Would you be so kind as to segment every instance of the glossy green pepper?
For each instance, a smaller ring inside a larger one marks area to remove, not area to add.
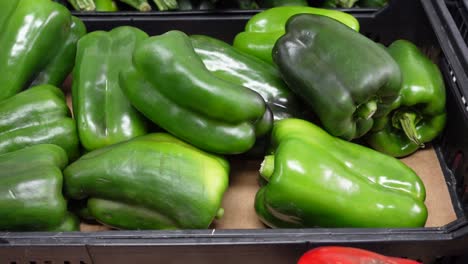
[[[58,51],[55,57],[51,59],[47,66],[40,71],[36,76],[31,86],[36,86],[42,84],[50,84],[56,86],[60,86],[68,75],[72,71],[74,64],[76,53],[77,44],[78,40],[86,34],[86,28],[82,21],[76,17],[72,16],[72,22],[70,28],[70,32],[67,37],[63,44]]]
[[[244,86],[260,94],[266,103],[273,116],[274,121],[292,117],[298,117],[302,116],[299,105],[299,102],[295,95],[291,92],[282,79],[279,72],[274,66],[255,57],[235,49],[230,45],[220,40],[207,36],[199,35],[190,36],[195,51],[202,60],[207,69],[212,72],[215,76],[232,83]],[[263,157],[268,146],[268,135],[261,138],[257,138],[255,145],[244,155],[252,157]],[[260,124],[266,124],[265,130],[271,130],[271,120],[256,123]]]
[[[77,124],[80,141],[86,150],[92,150],[136,137],[147,133],[146,119],[132,106],[124,94],[119,84],[119,72],[132,66],[132,54],[136,45],[148,37],[146,33],[136,28],[124,26],[113,29],[109,32],[97,31],[88,34],[79,40],[75,67],[73,73],[72,98],[74,114]]]
[[[62,184],[63,178],[61,170],[67,165],[68,161],[65,151],[56,145],[42,144],[24,148],[20,150],[0,155],[0,215],[0,230],[19,231],[40,231],[65,229],[64,222],[68,221],[66,201],[62,194]]]
[[[331,134],[347,140],[358,138],[364,135],[373,127],[374,119],[385,115],[390,111],[390,107],[398,97],[401,83],[401,74],[398,65],[383,47],[357,32],[334,20],[327,17],[309,14],[301,14],[293,17],[287,23],[286,34],[279,39],[274,48],[273,54],[275,62],[288,86],[307,103],[320,120],[324,128]]]
[[[272,133],[274,154],[266,157],[259,172],[267,182],[257,193],[255,201],[255,209],[261,220],[270,226],[283,228],[296,227],[376,227],[380,228],[391,227],[423,227],[427,218],[427,210],[424,203],[425,197],[425,189],[421,180],[414,171],[399,160],[376,151],[332,136],[314,124],[300,119],[285,119],[275,123]]]
[[[292,117],[296,117],[300,115],[300,108],[298,100],[282,79],[279,72],[274,66],[244,52],[237,50],[230,45],[220,40],[208,36],[200,35],[194,35],[190,37],[195,51],[202,60],[207,69],[212,72],[215,76],[232,83],[244,86],[260,94],[273,114],[274,120],[279,120]]]
[[[359,31],[359,22],[352,15],[339,11],[335,10],[298,6],[285,6],[281,7],[276,7],[268,9],[253,16],[247,23],[245,27],[245,31],[237,34],[234,40],[233,46],[238,49],[261,59],[269,63],[273,63],[272,54],[273,47],[276,42],[285,32],[285,26],[288,19],[294,15],[305,13],[326,16],[334,19],[346,25],[356,31]]]
[[[141,112],[159,126],[167,131],[197,147],[207,151],[223,154],[233,154],[242,153],[248,150],[254,145],[256,137],[265,134],[270,126],[268,119],[265,103],[259,94],[242,86],[222,80],[209,71],[195,52],[190,39],[187,35],[179,31],[170,31],[162,35],[149,38],[136,47],[133,57],[134,66],[120,73],[121,85],[130,102]],[[257,125],[258,120],[262,125]]]
[[[31,85],[31,81],[34,85],[48,83],[56,86],[61,84],[73,66],[74,53],[77,39],[84,34],[85,30],[83,23],[76,19],[72,19],[70,12],[63,5],[47,0],[19,0],[15,1],[1,1],[0,6],[0,45],[2,49],[0,56],[0,81],[1,85],[0,92],[0,101],[10,97]]]
[[[225,159],[202,151],[166,133],[154,133],[135,138],[131,140],[106,147],[87,153],[64,170],[64,190],[67,196],[78,200],[88,198],[88,207],[91,214],[98,221],[110,226],[128,229],[156,228],[173,229],[196,228],[207,228],[216,216],[222,212],[221,201],[228,184],[229,164]],[[109,214],[104,213],[108,210]]]
[[[79,156],[79,142],[75,122],[71,117],[70,111],[66,103],[64,94],[59,88],[49,85],[41,85],[33,87],[5,100],[0,103],[0,116],[5,117],[0,119],[0,153],[4,153],[14,151],[32,145],[49,143],[57,145],[63,148],[67,153],[71,161]]]
[[[437,65],[430,60],[411,42],[404,40],[397,40],[388,47],[388,51],[398,64],[402,74],[402,82],[400,94],[398,98],[390,107],[391,111],[390,113],[376,120],[373,129],[374,133],[370,133],[367,140],[371,147],[382,152],[395,157],[402,157],[412,154],[420,148],[424,147],[424,143],[430,142],[441,133],[445,125],[446,120],[445,101],[446,97],[445,86],[442,75]]]

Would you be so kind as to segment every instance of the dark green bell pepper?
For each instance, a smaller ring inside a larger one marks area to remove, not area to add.
[[[38,78],[34,85],[48,81],[53,85],[59,85],[65,79],[73,65],[73,51],[77,38],[85,31],[82,23],[76,22],[72,23],[72,17],[67,8],[60,4],[49,0],[18,0],[16,1],[1,1],[0,6],[0,45],[2,49],[0,56],[0,81],[1,85],[0,92],[0,101],[10,97],[29,86],[32,81]]]
[[[32,145],[49,143],[57,145],[63,148],[67,153],[71,161],[79,156],[79,142],[75,122],[71,117],[70,111],[66,103],[64,94],[59,88],[49,85],[40,85],[21,92],[10,98],[2,101],[0,104],[0,116],[5,117],[0,119],[0,153],[4,153],[14,151]]]
[[[34,231],[61,230],[65,229],[64,222],[68,221],[67,205],[62,193],[62,184],[63,178],[61,170],[67,165],[68,161],[67,155],[63,149],[55,145],[46,144],[42,144],[24,148],[16,151],[0,155],[0,216],[0,230],[17,231]]]
[[[86,150],[92,150],[136,137],[147,133],[146,119],[131,105],[121,89],[119,82],[119,72],[132,66],[132,54],[136,45],[148,37],[146,33],[136,28],[124,26],[113,29],[109,32],[97,31],[88,34],[79,40],[77,50],[76,63],[73,73],[72,95],[74,115],[77,124],[80,141]]]
[[[291,89],[304,99],[320,120],[324,128],[331,134],[347,140],[358,138],[366,134],[373,126],[374,118],[384,116],[390,111],[390,107],[399,95],[401,80],[401,74],[398,65],[383,47],[357,32],[334,20],[327,17],[309,14],[301,14],[293,17],[287,23],[286,34],[279,39],[274,48],[273,57],[285,81]]]
[[[283,6],[268,9],[253,16],[247,23],[245,27],[245,31],[237,34],[234,40],[233,46],[238,49],[244,52],[257,57],[269,63],[273,63],[272,54],[273,47],[276,42],[285,32],[285,26],[288,19],[294,15],[305,13],[326,16],[341,22],[354,30],[359,31],[359,22],[352,15],[339,11],[335,10],[298,6]]]
[[[254,145],[256,137],[264,135],[266,129],[256,132],[257,128],[268,128],[265,103],[259,94],[242,86],[222,80],[209,71],[195,52],[190,39],[185,33],[178,31],[170,31],[162,35],[149,38],[145,40],[137,46],[133,55],[133,67],[120,73],[121,85],[130,102],[141,112],[159,126],[167,131],[197,147],[208,151],[223,154],[231,154],[242,153],[250,149]],[[256,121],[260,121],[262,125],[256,127]]]
[[[228,184],[229,164],[225,159],[202,151],[166,133],[154,133],[135,138],[131,140],[106,147],[87,153],[64,170],[64,191],[68,197],[79,200],[87,198],[89,211],[99,222],[115,227],[129,229],[156,228],[173,229],[198,228],[207,228],[216,216],[222,212],[221,201]]]
[[[389,114],[377,119],[373,128],[374,133],[370,133],[367,139],[371,147],[382,152],[395,157],[401,157],[409,155],[413,153],[438,136],[442,131],[446,122],[446,114],[445,107],[446,97],[445,86],[442,75],[437,65],[428,58],[411,42],[404,40],[397,40],[388,47],[388,51],[398,64],[401,70],[402,76],[402,81],[400,94],[398,98],[390,107],[391,111]]]
[[[316,125],[300,119],[285,119],[275,123],[272,133],[274,154],[266,157],[259,172],[267,182],[257,193],[255,201],[256,212],[263,222],[272,227],[290,228],[315,227],[373,227],[380,228],[423,227],[427,218],[427,210],[425,204],[425,189],[421,180],[414,171],[399,160],[366,147],[339,139],[330,135]]]

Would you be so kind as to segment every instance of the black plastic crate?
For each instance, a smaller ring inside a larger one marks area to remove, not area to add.
[[[455,67],[454,71],[460,83],[466,83],[468,80],[468,75],[466,69],[468,69],[468,0],[429,0],[427,1],[422,1],[423,6],[428,14],[429,19],[435,30],[439,34],[447,37],[448,41],[441,43],[441,47],[446,51],[449,51],[454,56],[450,59]],[[468,87],[459,87],[459,91],[462,99],[460,103],[468,110],[468,106],[467,102],[468,98]]]
[[[421,1],[434,30],[439,38],[441,47],[450,63],[448,70],[451,76],[453,84],[453,88],[451,92],[453,93],[452,101],[449,106],[455,110],[460,119],[468,120],[468,86],[463,84],[468,83],[468,0],[431,0],[429,1]],[[468,153],[465,152],[468,145],[468,137],[460,137],[460,141],[454,142],[444,141],[446,151],[451,165],[457,178],[458,185],[457,189],[458,193],[462,199],[461,201],[464,205],[464,211],[468,213],[468,198],[466,194],[468,193],[468,179],[463,185],[461,179],[467,176],[468,172]],[[446,132],[451,134],[458,133],[459,127],[449,127]],[[453,128],[453,132],[449,131]]]
[[[322,245],[340,245],[364,248],[384,254],[422,260],[426,264],[442,264],[463,263],[463,259],[457,257],[468,253],[468,200],[467,189],[468,179],[468,116],[462,103],[461,91],[468,88],[468,83],[458,76],[465,70],[457,60],[457,53],[452,49],[446,32],[431,26],[428,18],[436,11],[427,7],[425,0],[394,0],[392,5],[378,12],[371,13],[349,10],[360,20],[362,33],[377,41],[387,44],[399,38],[407,39],[417,44],[438,64],[443,74],[447,89],[447,103],[448,119],[445,131],[433,144],[445,178],[457,218],[452,222],[440,227],[400,229],[324,228],[297,229],[219,230],[135,231],[74,232],[66,233],[34,232],[30,233],[12,232],[0,232],[0,263],[168,263],[183,263],[206,264],[215,263],[236,264],[265,263],[280,264],[295,263],[301,254],[311,248]],[[89,30],[106,30],[123,25],[137,26],[152,35],[160,34],[172,29],[178,29],[190,34],[206,34],[231,42],[236,33],[240,32],[252,14],[241,12],[228,12],[196,15],[192,13],[178,14],[123,16],[110,15],[102,16],[87,15],[82,17]]]

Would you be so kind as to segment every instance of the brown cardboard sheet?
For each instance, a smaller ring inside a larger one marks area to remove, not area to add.
[[[253,207],[255,195],[258,189],[258,171],[261,160],[238,160],[231,163],[230,186],[224,196],[223,205],[225,212],[222,219],[214,221],[212,228],[221,229],[253,229],[266,228],[258,218]],[[425,201],[429,213],[426,227],[437,227],[442,226],[456,219],[456,217],[444,177],[438,159],[434,150],[429,147],[401,160],[411,167],[421,177],[425,185],[427,196]],[[93,231],[108,230],[105,226],[82,224],[81,227],[82,231]]]

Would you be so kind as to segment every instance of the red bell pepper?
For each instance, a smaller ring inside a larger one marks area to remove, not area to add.
[[[384,256],[373,252],[356,248],[347,247],[331,246],[326,246],[313,249],[307,252],[299,259],[298,264],[368,264],[420,264],[422,263],[411,260],[393,257]]]

